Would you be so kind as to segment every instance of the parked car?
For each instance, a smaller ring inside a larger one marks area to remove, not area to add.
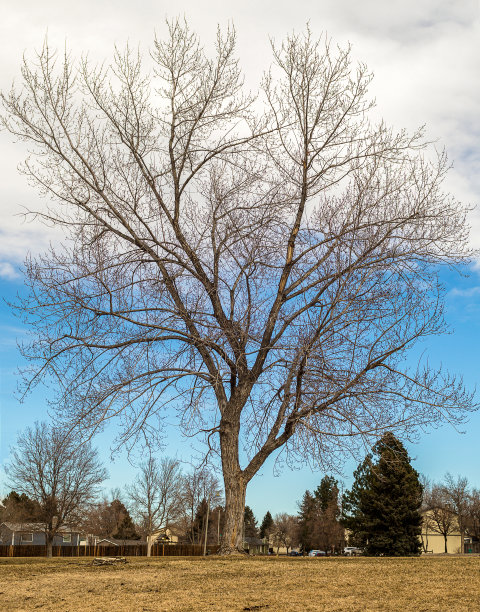
[[[354,556],[359,555],[363,553],[363,551],[361,548],[355,547],[345,547],[343,553],[344,551],[344,555],[349,556]]]
[[[326,552],[321,550],[311,550],[308,554],[309,557],[313,557],[326,556]]]
[[[297,551],[293,550],[288,553],[289,556],[302,556],[302,553],[301,553]]]

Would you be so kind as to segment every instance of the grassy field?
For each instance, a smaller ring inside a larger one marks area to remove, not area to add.
[[[480,610],[480,557],[435,557],[408,559],[382,558],[241,558],[230,559],[214,558],[131,558],[125,566],[92,567],[89,560],[61,558],[52,560],[17,558],[0,558],[0,611],[38,610],[70,612],[79,611],[245,611],[272,612],[314,610],[343,611],[453,611]]]

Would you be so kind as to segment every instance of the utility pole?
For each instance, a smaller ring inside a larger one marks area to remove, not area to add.
[[[207,502],[207,507],[206,522],[205,531],[204,546],[203,555],[206,556],[207,540],[208,532],[209,510],[210,512],[210,497],[209,495]]]

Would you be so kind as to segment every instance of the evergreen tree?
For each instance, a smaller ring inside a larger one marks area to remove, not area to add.
[[[314,493],[315,498],[318,500],[320,509],[324,513],[332,502],[338,502],[338,481],[331,476],[324,476],[322,479],[320,484],[317,488]]]
[[[316,513],[316,501],[314,496],[307,490],[304,494],[299,507],[298,522],[299,536],[300,546],[303,551],[311,550],[314,546],[314,528]]]
[[[244,533],[245,537],[258,537],[258,532],[257,521],[255,517],[251,508],[247,504],[244,511]]]
[[[137,533],[132,519],[129,512],[123,503],[118,499],[114,499],[109,506],[109,510],[111,514],[111,531],[109,535],[116,539],[140,539]]]
[[[373,448],[373,455],[368,455],[355,472],[355,481],[351,490],[345,494],[343,507],[344,517],[344,525],[351,531],[354,543],[364,547],[366,554],[375,555],[409,556],[419,554],[421,550],[420,538],[422,517],[419,511],[422,500],[422,488],[418,474],[411,465],[407,451],[399,440],[392,433],[386,432]]]
[[[205,535],[206,519],[208,507],[207,499],[203,498],[197,508],[194,520],[191,529],[191,534],[192,544],[199,545],[203,542]]]
[[[40,512],[40,507],[38,503],[30,498],[24,493],[20,494],[13,490],[2,500],[2,504],[0,507],[0,521],[9,521],[19,523],[36,522],[39,520]]]
[[[272,528],[274,522],[270,512],[268,510],[262,521],[260,528],[260,538],[263,538],[268,537]]]
[[[340,511],[339,506],[339,492],[337,480],[330,476],[324,476],[313,494],[306,491],[299,506],[298,523],[300,546],[305,552],[312,549],[333,550],[337,549],[341,544],[343,537],[342,529],[339,520]]]
[[[339,521],[340,517],[339,494],[338,481],[331,476],[326,475],[322,479],[320,484],[314,492],[316,507],[315,520],[313,528],[314,538],[314,547],[328,551],[333,551],[341,546],[343,539],[343,530]]]
[[[136,532],[135,526],[131,517],[128,513],[123,519],[118,528],[117,532],[113,536],[114,538],[123,540],[132,539],[136,540],[140,539],[139,535]]]

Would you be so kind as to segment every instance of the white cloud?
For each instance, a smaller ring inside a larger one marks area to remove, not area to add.
[[[314,33],[325,31],[340,45],[352,42],[354,58],[364,61],[376,75],[370,90],[378,103],[377,114],[395,127],[413,128],[426,122],[428,137],[446,147],[454,167],[445,186],[461,200],[473,205],[480,202],[480,85],[480,55],[477,51],[480,37],[480,18],[477,0],[394,0],[390,2],[383,0],[297,0],[274,0],[234,2],[226,0],[178,0],[175,5],[157,0],[144,0],[136,4],[126,0],[86,0],[81,3],[65,3],[58,0],[24,0],[3,10],[1,23],[0,90],[8,89],[13,78],[18,77],[22,53],[39,47],[48,28],[49,41],[53,47],[63,47],[66,40],[75,57],[87,50],[94,60],[110,59],[115,42],[121,46],[128,40],[133,44],[141,43],[144,52],[149,47],[155,27],[161,37],[166,16],[185,15],[208,48],[214,35],[217,21],[224,27],[230,20],[235,23],[238,34],[238,48],[249,86],[255,86],[263,70],[270,63],[269,34],[279,40],[293,29],[302,30],[308,20]],[[23,145],[13,145],[8,134],[0,134],[0,162],[2,169],[2,187],[0,193],[0,259],[14,263],[22,260],[28,250],[41,251],[53,235],[38,223],[21,226],[21,220],[13,215],[23,206],[33,209],[43,206],[37,195],[17,173],[16,166],[26,155]],[[480,247],[480,213],[476,211],[470,215],[473,246]]]
[[[364,0],[360,2],[354,2],[350,0],[327,0],[322,3],[322,7],[339,22],[347,25],[353,30],[366,33],[370,37],[396,40],[406,45],[417,45],[437,37],[442,31],[457,27],[462,28],[470,24],[478,9],[478,4],[476,0],[464,0],[460,2],[453,0],[409,0],[385,2],[381,0]]]
[[[449,297],[453,297],[468,298],[473,297],[480,294],[480,286],[476,286],[466,289],[462,289],[454,288],[448,293]]]
[[[20,275],[18,271],[11,263],[7,262],[0,262],[0,278],[8,280],[14,280],[20,277]]]

